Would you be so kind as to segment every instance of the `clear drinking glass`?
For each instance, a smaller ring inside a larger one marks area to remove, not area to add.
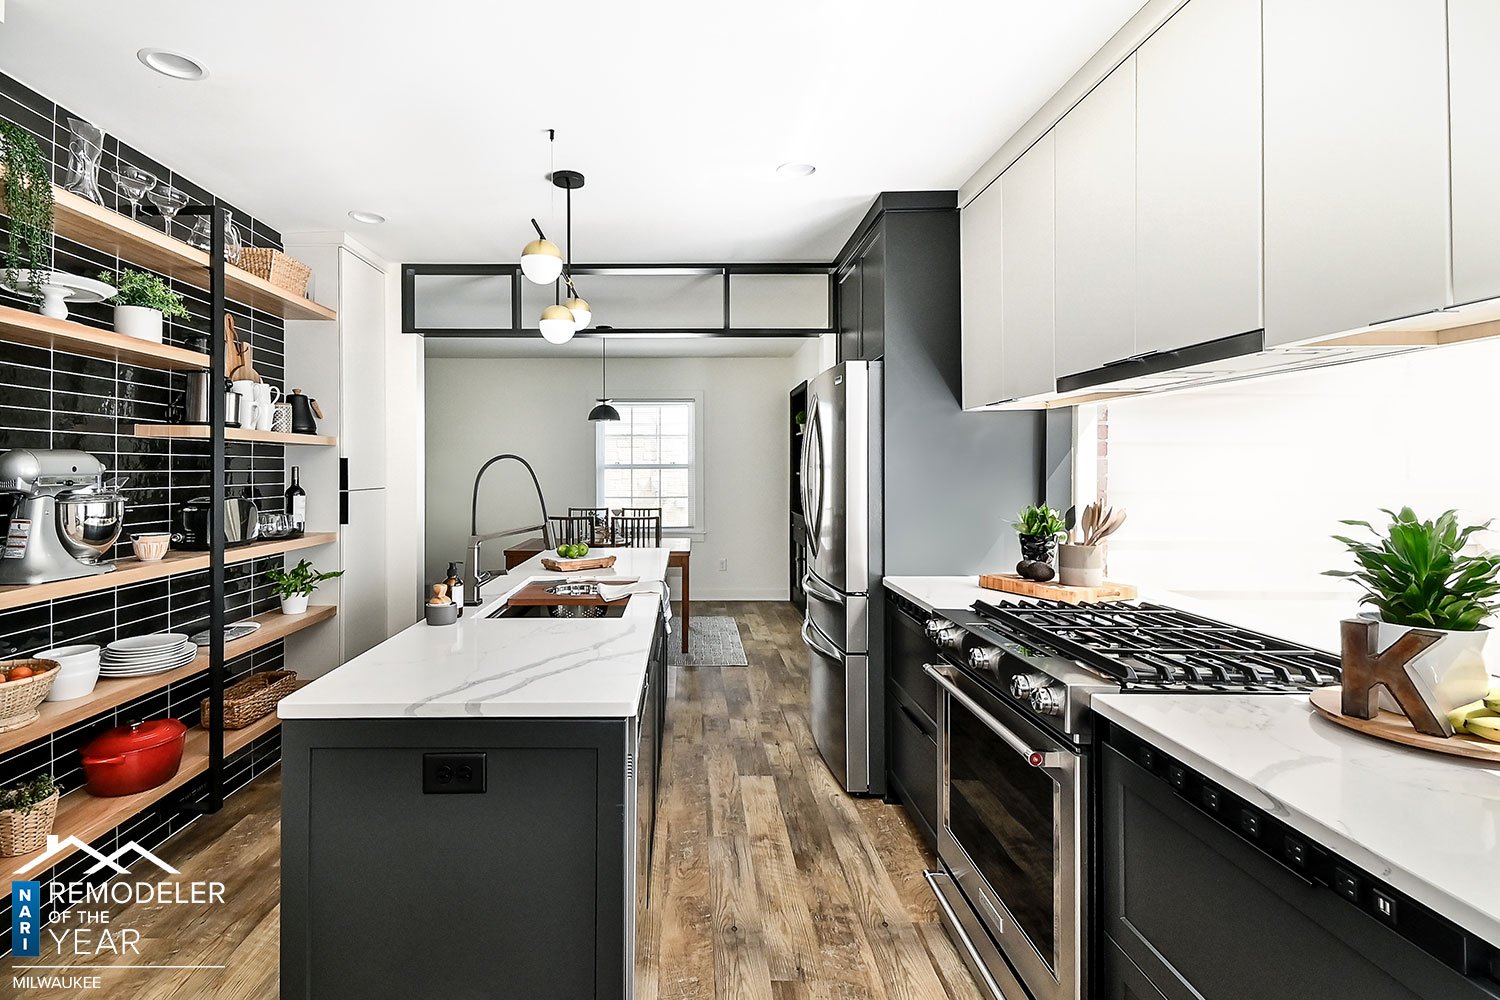
[[[132,165],[122,163],[118,171],[110,171],[116,189],[130,206],[130,215],[133,220],[138,217],[138,210],[142,197],[156,185],[155,176]]]

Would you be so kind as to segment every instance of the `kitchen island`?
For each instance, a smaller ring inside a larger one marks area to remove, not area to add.
[[[542,568],[538,556],[486,585],[485,601],[450,626],[414,625],[280,702],[283,723],[282,997],[326,1000],[413,997],[629,998],[632,994],[636,916],[647,900],[664,709],[667,604],[657,591],[625,598],[619,618],[557,618],[507,602],[533,581],[565,578]],[[644,592],[663,585],[669,556],[663,549],[624,549],[613,570],[571,574],[573,578],[637,580]]]

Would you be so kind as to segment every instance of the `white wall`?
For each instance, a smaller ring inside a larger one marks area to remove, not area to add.
[[[1352,568],[1351,556],[1331,535],[1362,533],[1340,524],[1340,519],[1366,519],[1381,527],[1388,521],[1379,509],[1411,505],[1424,520],[1454,507],[1466,525],[1500,517],[1500,464],[1494,460],[1495,381],[1500,371],[1500,343],[1481,342],[1194,391],[1110,402],[1105,491],[1111,504],[1129,509],[1128,520],[1109,545],[1110,575],[1184,598],[1211,615],[1330,649],[1338,647],[1337,622],[1356,611],[1359,589],[1347,581],[1322,575],[1323,570]],[[1500,668],[1500,646],[1490,643],[1491,665]],[[1492,532],[1483,542],[1493,548],[1500,537]]]
[[[703,394],[704,532],[693,544],[691,597],[695,600],[779,600],[788,597],[788,511],[789,475],[787,393],[804,375],[795,358],[737,358],[623,359],[609,363],[609,392],[617,398]],[[534,464],[552,513],[595,503],[595,426],[585,419],[599,392],[600,369],[597,360],[467,359],[429,358],[426,365],[426,577],[437,580],[450,560],[462,560],[469,531],[471,489],[478,467],[492,455],[514,451]],[[535,523],[539,517],[529,481],[520,467],[510,462],[490,470],[480,500],[479,531],[488,532]],[[503,566],[503,539],[489,543],[485,566]]]
[[[835,365],[837,361],[837,334],[825,334],[819,337],[809,339],[807,343],[797,351],[792,360],[794,385],[804,380],[808,380]]]

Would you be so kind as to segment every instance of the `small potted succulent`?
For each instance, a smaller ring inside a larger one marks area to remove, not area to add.
[[[266,577],[280,599],[282,614],[287,615],[300,615],[307,611],[309,597],[323,581],[343,576],[343,571],[325,572],[314,570],[308,560],[304,559],[289,571],[277,566],[267,570]]]
[[[60,792],[52,774],[45,772],[0,791],[0,856],[13,857],[34,852],[45,845],[54,825]]]
[[[1397,512],[1382,510],[1391,520],[1383,531],[1362,520],[1345,520],[1340,523],[1368,529],[1374,541],[1333,536],[1350,550],[1359,568],[1355,570],[1329,570],[1325,575],[1352,579],[1365,589],[1360,602],[1375,609],[1370,618],[1376,631],[1375,651],[1384,651],[1413,628],[1441,635],[1441,639],[1406,663],[1407,674],[1440,703],[1429,706],[1440,714],[1484,698],[1491,683],[1482,652],[1490,631],[1484,621],[1500,610],[1500,554],[1463,554],[1473,535],[1488,529],[1490,522],[1460,528],[1454,511],[1447,511],[1435,519],[1423,521],[1408,507]],[[1401,709],[1382,691],[1381,706],[1393,712]]]
[[[1047,505],[1033,505],[1022,509],[1015,524],[1019,538],[1023,558],[1017,565],[1017,572],[1021,577],[1040,582],[1051,580],[1056,574],[1054,565],[1055,549],[1058,538],[1066,533],[1066,525],[1060,513]]]
[[[115,332],[157,344],[163,342],[163,319],[168,318],[187,319],[189,315],[180,296],[160,277],[131,269],[124,269],[117,278],[108,272],[101,272],[99,279],[115,286],[117,290],[113,296]]]

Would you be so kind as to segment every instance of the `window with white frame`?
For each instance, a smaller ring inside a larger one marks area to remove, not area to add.
[[[615,400],[614,404],[622,419],[598,423],[596,471],[598,505],[613,509],[661,507],[664,529],[692,530],[702,528],[699,502],[699,469],[697,441],[697,400],[690,399]]]

